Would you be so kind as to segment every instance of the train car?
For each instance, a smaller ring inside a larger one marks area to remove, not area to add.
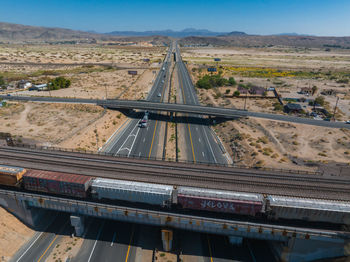
[[[26,169],[18,167],[7,166],[5,165],[0,165],[0,185],[11,186],[15,186],[19,187],[20,186],[20,182],[24,173],[26,172]]]
[[[322,222],[326,222],[338,224],[345,224],[350,225],[350,203],[341,202],[315,199],[309,199],[289,197],[279,196],[267,196],[267,214],[268,218],[273,219],[292,219],[309,221]]]
[[[263,195],[259,194],[244,193],[218,190],[206,189],[187,187],[179,187],[177,191],[177,202],[182,208],[189,209],[194,209],[206,211],[212,211],[226,213],[231,213],[243,215],[249,215],[254,216],[258,213],[263,213],[264,204],[264,200]]]
[[[99,178],[93,180],[91,187],[91,191],[93,198],[102,199],[118,200],[150,204],[153,205],[166,206],[170,206],[172,201],[172,195],[173,187],[171,186],[138,182]]]
[[[23,176],[23,185],[25,189],[33,191],[37,191],[69,196],[81,198],[85,198],[89,196],[88,190],[92,179],[91,177],[81,175],[65,173],[47,171],[37,170],[28,170]]]

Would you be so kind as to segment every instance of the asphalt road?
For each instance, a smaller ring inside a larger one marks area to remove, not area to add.
[[[135,229],[137,225],[122,223],[115,221],[105,221],[101,223],[102,220],[94,219],[91,228],[87,233],[84,243],[76,257],[73,261],[89,262],[96,261],[118,261],[122,262],[135,261],[137,250]],[[141,119],[128,119],[124,126],[120,128],[103,149],[104,152],[114,153],[115,155],[134,156],[139,156],[144,158],[157,156],[157,145],[159,137],[160,125],[159,121],[155,119],[149,119],[148,124],[146,128],[141,128],[138,126]],[[162,65],[152,88],[147,98],[148,101],[161,102],[163,99],[169,74],[170,61],[172,48],[170,48]]]
[[[48,228],[41,232],[37,232],[31,241],[25,244],[14,256],[11,260],[11,262],[44,262],[50,254],[63,235],[70,234],[72,233],[72,227],[70,226],[69,215],[65,213],[59,213],[52,222],[48,227]]]
[[[145,158],[151,158],[157,156],[158,142],[162,140],[158,135],[160,131],[160,121],[155,118],[149,117],[147,128],[139,128],[138,124],[141,119],[129,119],[128,122],[124,128],[112,138],[104,148],[103,151],[113,153],[116,155],[133,156],[137,156]],[[169,72],[171,55],[171,51],[168,51],[167,55],[150,92],[147,98],[147,101],[158,102],[162,102],[164,97],[165,92],[169,76]],[[149,114],[153,114],[152,110]]]
[[[227,153],[219,145],[217,140],[213,137],[213,132],[208,125],[205,124],[206,120],[202,119],[200,115],[189,115],[187,116],[198,118],[199,124],[187,123],[183,124],[182,128],[185,132],[186,152],[187,159],[196,162],[227,164],[228,161],[224,154]],[[178,62],[176,63],[177,67],[180,91],[181,100],[184,104],[195,105],[200,105],[195,89],[186,67],[181,59],[179,48],[176,48]]]

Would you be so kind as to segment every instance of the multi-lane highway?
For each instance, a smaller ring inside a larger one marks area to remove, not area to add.
[[[201,123],[195,124],[185,123],[180,130],[184,131],[186,150],[186,159],[195,162],[217,163],[224,164],[228,164],[228,155],[225,156],[224,146],[220,147],[217,140],[213,136],[213,132],[207,124],[204,124],[207,122],[198,115],[187,115],[189,116],[198,118]],[[179,83],[179,92],[180,100],[183,104],[196,105],[200,104],[198,100],[196,92],[186,67],[181,58],[181,55],[178,47],[176,46],[176,61]]]
[[[140,119],[129,119],[128,122],[124,128],[112,138],[104,148],[103,151],[113,153],[117,155],[148,157],[156,157],[158,148],[157,144],[160,138],[159,134],[161,130],[160,125],[162,124],[156,119],[152,119],[149,115],[149,119],[147,122],[147,127],[143,128],[138,127]],[[162,102],[168,85],[170,62],[172,46],[169,49],[152,88],[149,93],[146,100],[154,102]]]

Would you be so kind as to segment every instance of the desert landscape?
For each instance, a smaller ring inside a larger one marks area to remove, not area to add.
[[[332,113],[337,103],[336,116],[336,121],[348,121],[350,114],[350,50],[326,50],[317,48],[309,49],[282,47],[260,48],[223,47],[219,48],[186,48],[184,52],[184,58],[188,63],[188,68],[195,84],[202,76],[219,74],[226,79],[233,77],[236,83],[234,86],[220,86],[210,89],[196,89],[202,104],[260,112],[286,114],[275,106],[280,102],[271,90],[275,89],[282,99],[290,100],[305,99],[305,103],[301,103],[303,109],[306,113],[310,113],[314,110],[306,102],[319,96],[325,97],[324,109]],[[311,162],[321,163],[338,162],[350,164],[349,149],[349,131],[345,129],[332,129],[320,127],[307,128],[303,125],[256,119],[243,119],[235,121],[229,121],[218,124],[213,127],[222,139],[234,162],[245,165],[250,164],[267,167],[299,169],[315,169],[317,168],[304,165]],[[240,86],[255,86],[270,90],[259,96],[248,93],[235,95]],[[315,94],[300,94],[301,88],[315,88]],[[218,68],[218,73],[209,73],[206,69],[214,66]],[[324,95],[324,90],[335,90],[333,95]],[[221,58],[216,63],[213,58]],[[301,160],[297,166],[295,159]]]

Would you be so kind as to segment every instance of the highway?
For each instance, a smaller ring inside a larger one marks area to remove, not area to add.
[[[111,261],[111,257],[115,261],[126,262],[131,261],[135,261],[137,250],[136,240],[135,227],[139,228],[139,226],[111,221],[103,221],[95,219],[94,224],[98,225],[88,232],[88,234],[79,253],[74,261],[85,261],[89,262],[96,261]],[[140,119],[128,119],[123,128],[113,136],[107,144],[103,147],[102,151],[112,154],[122,156],[137,156],[145,158],[156,157],[158,148],[159,135],[161,131],[161,123],[156,119],[149,119],[146,128],[140,128],[139,123]],[[169,71],[172,46],[170,46],[166,56],[152,87],[146,99],[147,101],[162,102],[164,97],[169,77]]]
[[[195,124],[182,124],[182,129],[178,132],[184,131],[185,142],[186,146],[186,159],[194,162],[194,163],[198,162],[219,164],[227,164],[228,160],[225,156],[226,151],[223,149],[223,145],[220,149],[218,142],[213,138],[213,132],[206,123],[207,121],[203,119],[201,120],[201,116],[197,115],[189,115],[187,116],[197,118],[203,123]],[[186,67],[182,61],[180,52],[178,46],[176,46],[176,62],[180,91],[179,89],[180,100],[183,104],[196,105],[200,104],[193,84]]]
[[[11,262],[30,262],[34,261],[38,262],[42,261],[43,262],[47,259],[51,252],[59,242],[63,235],[70,235],[72,232],[72,227],[70,226],[69,215],[65,213],[55,213],[54,219],[51,219],[49,224],[47,228],[39,229],[32,239],[27,243],[20,248],[16,253],[14,257],[12,257]]]
[[[157,156],[159,134],[161,129],[161,123],[156,119],[149,119],[146,129],[138,127],[140,119],[130,119],[125,127],[111,139],[103,149],[104,152],[114,153],[116,155],[145,157],[153,157]],[[172,47],[170,47],[152,88],[149,93],[146,100],[154,102],[162,102],[164,97],[169,77],[170,60]],[[153,112],[149,113],[153,115]]]

